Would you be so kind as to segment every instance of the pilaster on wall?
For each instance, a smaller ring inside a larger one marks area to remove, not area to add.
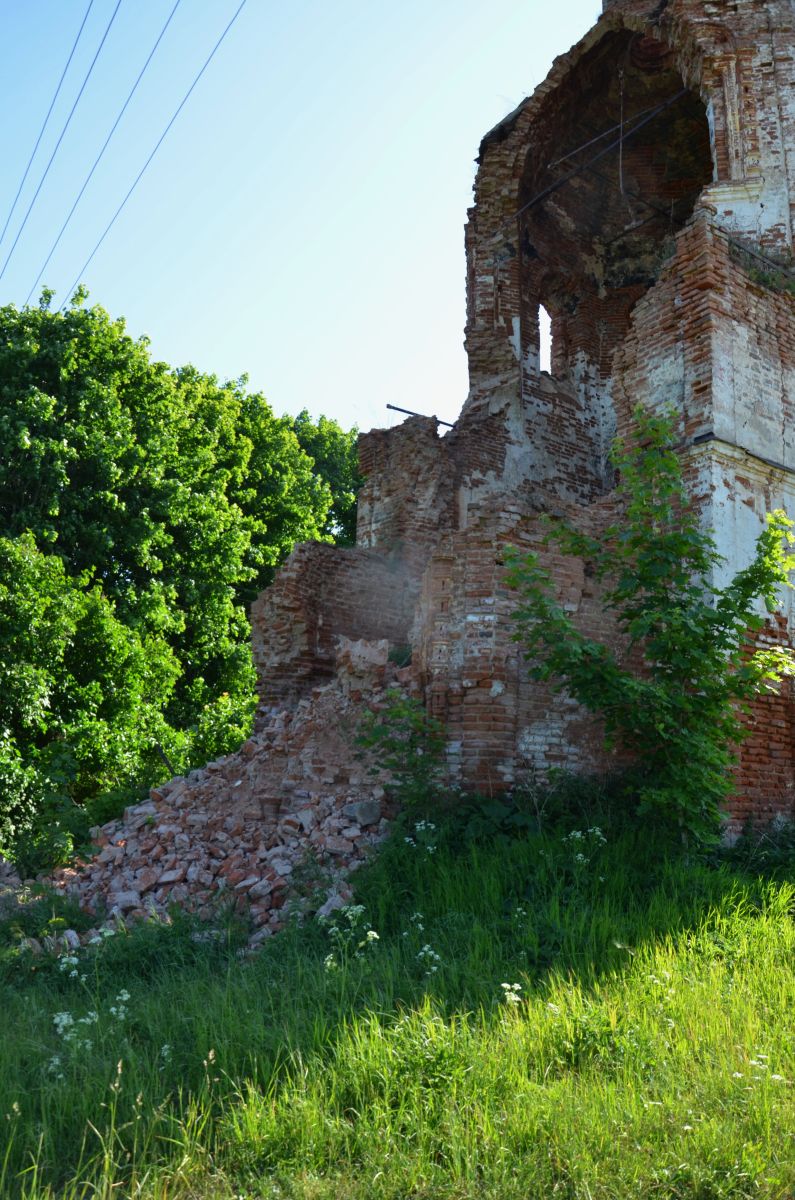
[[[686,445],[709,434],[712,428],[713,349],[715,290],[720,278],[713,252],[711,223],[709,213],[699,209],[676,238],[675,252],[662,269],[659,280],[634,306],[627,336],[615,357],[612,387],[618,436],[630,440],[634,427],[633,410],[638,403],[655,412],[673,412],[678,422],[677,434]]]
[[[704,202],[712,205],[720,224],[738,236],[754,242],[768,252],[789,257],[793,248],[793,213],[795,209],[795,163],[791,160],[795,129],[795,101],[793,97],[792,41],[795,34],[795,17],[792,6],[785,1],[749,7],[731,24],[705,21],[701,32],[705,51],[705,86],[709,88],[716,167],[715,183],[705,191]]]
[[[711,212],[701,208],[677,238],[676,253],[666,265],[658,282],[635,307],[628,336],[616,358],[613,390],[620,434],[625,437],[632,429],[632,411],[638,400],[658,411],[673,409],[679,417],[678,433],[685,445],[713,437],[789,469],[795,467],[795,299],[784,286],[785,277],[777,277],[775,264],[744,255],[742,245],[716,224]]]
[[[501,387],[516,387],[520,376],[521,342],[520,262],[515,222],[511,221],[515,185],[509,175],[502,189],[480,200],[477,207],[469,210],[465,236],[467,255],[467,319],[465,338],[470,380],[469,406]],[[486,157],[490,151],[482,149],[480,154]]]

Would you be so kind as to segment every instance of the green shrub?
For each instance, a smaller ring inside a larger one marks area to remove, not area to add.
[[[714,573],[723,563],[711,534],[703,529],[687,495],[674,443],[672,419],[635,409],[637,441],[631,448],[617,442],[612,458],[620,473],[618,496],[623,503],[622,518],[596,539],[561,523],[551,524],[544,542],[585,561],[602,588],[602,602],[623,635],[625,655],[583,634],[555,597],[552,577],[533,552],[523,557],[514,549],[508,550],[509,582],[520,592],[516,638],[523,643],[535,677],[569,693],[604,722],[607,743],[633,752],[637,764],[629,780],[640,813],[659,812],[696,838],[709,839],[717,833],[722,803],[731,792],[735,747],[747,733],[742,720],[749,701],[763,692],[776,692],[782,678],[795,670],[792,652],[783,646],[754,650],[751,636],[764,625],[759,602],[773,612],[794,568],[792,523],[782,510],[769,515],[752,561],[723,588],[714,586]]]
[[[444,725],[428,713],[420,701],[395,689],[390,689],[381,708],[366,713],[359,726],[357,741],[362,750],[371,752],[376,764],[374,771],[384,768],[391,773],[393,793],[400,802],[410,808],[427,803],[433,798],[443,779],[445,740]]]

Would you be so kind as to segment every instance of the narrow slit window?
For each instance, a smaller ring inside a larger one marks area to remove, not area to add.
[[[543,306],[539,306],[539,369],[543,372],[551,373],[552,349],[552,338],[551,319],[549,313]]]

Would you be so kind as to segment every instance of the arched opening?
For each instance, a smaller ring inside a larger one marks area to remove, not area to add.
[[[517,228],[523,310],[521,320],[525,369],[523,381],[525,400],[543,415],[557,409],[567,422],[581,423],[582,430],[574,430],[581,454],[598,466],[588,479],[577,462],[579,496],[593,495],[607,478],[597,464],[604,464],[614,431],[609,384],[615,352],[627,335],[633,306],[655,282],[673,252],[675,236],[689,218],[701,191],[713,178],[709,124],[703,102],[683,82],[672,51],[658,40],[624,30],[609,34],[587,52],[547,98],[533,123],[518,195]],[[539,315],[544,309],[550,316],[550,366],[540,362],[541,341]],[[560,393],[559,404],[533,366],[550,372]],[[555,456],[566,455],[565,437],[555,434]]]

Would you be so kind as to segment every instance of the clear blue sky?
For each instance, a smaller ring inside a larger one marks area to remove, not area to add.
[[[586,32],[602,7],[596,0],[399,0],[249,0],[108,238],[83,276],[93,301],[126,318],[131,334],[148,334],[154,354],[174,365],[191,362],[226,379],[245,373],[278,412],[320,412],[361,428],[394,423],[387,401],[453,420],[465,398],[463,229],[480,137],[543,79],[553,59]],[[183,0],[43,279],[60,302],[240,0]],[[0,303],[23,303],[69,208],[175,0],[124,0],[0,286]],[[0,89],[4,118],[0,126],[0,223],[2,227],[89,0],[1,0]],[[0,251],[1,268],[117,1],[96,0]]]

